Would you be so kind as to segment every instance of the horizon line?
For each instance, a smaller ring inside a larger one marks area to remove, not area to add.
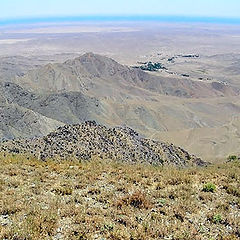
[[[138,21],[148,21],[171,22],[182,22],[205,23],[211,23],[234,24],[240,24],[240,17],[228,17],[206,16],[192,16],[170,15],[81,15],[77,16],[50,16],[28,17],[9,18],[1,19],[0,17],[0,25],[23,24],[55,22],[75,22],[82,21],[86,22],[87,21],[91,22],[96,21],[133,21],[131,22]]]

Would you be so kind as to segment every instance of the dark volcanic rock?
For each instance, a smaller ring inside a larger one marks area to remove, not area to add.
[[[99,157],[127,162],[143,162],[152,164],[165,165],[185,166],[196,165],[204,165],[205,163],[200,159],[190,154],[181,148],[158,141],[151,140],[140,137],[137,132],[127,127],[108,128],[104,126],[100,125],[93,121],[89,121],[81,124],[71,125],[67,125],[60,127],[55,131],[43,137],[28,140],[26,139],[7,141],[0,144],[0,150],[15,153],[31,154],[40,159],[52,158],[59,159],[63,159],[76,158],[80,160],[88,160],[95,156]]]

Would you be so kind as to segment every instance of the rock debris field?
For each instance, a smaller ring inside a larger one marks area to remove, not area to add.
[[[43,160],[50,159],[56,159],[65,160],[70,159],[89,160],[96,156],[101,158],[115,160],[132,163],[138,162],[160,165],[188,166],[205,165],[205,162],[181,148],[173,145],[158,141],[143,138],[136,132],[130,128],[126,127],[122,127],[108,128],[98,124],[94,121],[88,121],[81,124],[67,125],[58,128],[58,129],[43,137],[28,139],[18,139],[7,141],[0,143],[0,151],[4,152],[27,154]]]

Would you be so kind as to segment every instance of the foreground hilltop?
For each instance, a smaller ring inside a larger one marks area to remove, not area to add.
[[[39,159],[56,158],[64,159],[75,158],[83,160],[88,160],[95,156],[102,158],[108,158],[114,160],[118,160],[126,162],[143,162],[152,164],[165,165],[185,166],[194,165],[204,165],[204,162],[200,159],[190,154],[181,148],[173,145],[158,141],[143,138],[136,132],[130,128],[126,127],[107,128],[106,126],[99,125],[94,121],[88,121],[83,124],[67,125],[60,127],[55,131],[43,137],[31,139],[24,139],[8,141],[1,143],[0,150],[15,153],[21,153],[33,155]]]
[[[30,239],[34,240],[45,239],[61,240],[66,239],[75,240],[79,239],[144,240],[169,239],[180,240],[198,239],[203,240],[217,239],[226,240],[238,240],[240,236],[240,162],[235,162],[218,165],[212,165],[202,168],[180,168],[180,169],[142,164],[130,164],[98,159],[84,162],[68,161],[58,162],[38,160],[34,158],[28,160],[25,156],[0,153],[0,190],[0,239]]]

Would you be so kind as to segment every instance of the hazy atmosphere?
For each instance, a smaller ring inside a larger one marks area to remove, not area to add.
[[[95,15],[105,16],[108,15],[112,16],[117,15],[147,15],[174,16],[207,17],[239,18],[240,4],[239,0],[201,0],[197,1],[187,0],[147,0],[149,1],[141,0],[130,0],[132,1],[124,0],[119,1],[105,0],[91,0],[87,1],[81,0],[36,0],[1,0],[0,19],[23,18],[48,17],[66,16]]]

